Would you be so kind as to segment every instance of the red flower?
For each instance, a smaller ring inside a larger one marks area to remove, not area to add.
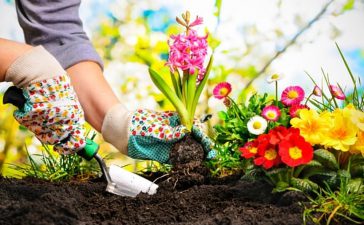
[[[281,157],[282,162],[291,167],[294,167],[300,165],[305,164],[311,161],[313,157],[313,149],[311,145],[307,142],[306,142],[302,136],[298,135],[292,135],[289,140],[283,140],[279,145],[279,154]]]
[[[240,147],[240,151],[242,152],[241,156],[247,159],[250,158],[254,157],[257,154],[258,150],[258,143],[255,139],[254,141],[247,142],[243,147]]]
[[[266,149],[261,149],[258,151],[258,155],[260,155],[255,159],[254,160],[255,165],[261,165],[264,167],[262,168],[268,169],[272,167],[280,164],[280,158],[278,154],[278,153],[274,147],[275,146],[270,145],[270,147]]]
[[[286,140],[290,140],[291,136],[294,135],[299,135],[299,129],[291,127],[292,128],[287,128],[283,126],[279,126],[269,131],[270,141],[270,142],[272,145],[276,145],[280,143],[281,141]]]

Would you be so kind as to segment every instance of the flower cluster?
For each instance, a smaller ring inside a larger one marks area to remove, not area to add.
[[[203,21],[201,17],[197,17],[195,21],[190,24],[186,20],[184,21],[179,19],[180,23],[186,27],[186,33],[176,35],[172,35],[169,44],[170,49],[167,64],[173,72],[178,68],[189,73],[190,74],[194,74],[196,69],[198,69],[198,80],[202,80],[205,73],[204,63],[207,52],[208,46],[207,39],[207,35],[203,36],[199,36],[195,30],[190,28],[202,24]]]
[[[276,82],[276,97],[275,101],[261,101],[250,98],[248,107],[240,107],[228,96],[231,92],[231,84],[224,82],[219,83],[213,90],[214,97],[218,99],[224,99],[224,104],[229,108],[233,108],[234,114],[243,111],[238,117],[249,134],[243,146],[239,148],[243,158],[247,159],[252,158],[255,165],[261,166],[267,170],[282,163],[290,167],[295,167],[299,165],[306,164],[312,160],[313,156],[313,147],[317,145],[327,148],[331,148],[343,151],[360,152],[364,155],[364,113],[356,109],[350,105],[343,109],[338,108],[331,112],[325,111],[320,113],[313,109],[310,109],[306,104],[311,96],[321,97],[323,94],[320,88],[316,85],[305,103],[302,103],[305,98],[305,93],[302,87],[298,86],[291,86],[287,87],[283,90],[279,100],[277,90],[277,81],[281,79],[281,75],[275,74],[266,79],[269,83]],[[331,84],[329,88],[332,97],[341,100],[345,99],[345,95],[339,87]],[[226,105],[226,99],[230,104]]]
[[[295,128],[287,128],[282,126],[278,126],[271,130],[270,130],[268,134],[264,134],[260,135],[255,139],[246,143],[243,147],[240,148],[243,157],[247,159],[254,158],[254,164],[262,167],[266,169],[270,169],[271,167],[280,165],[282,162],[288,166],[293,167],[305,164],[312,160],[313,156],[313,149],[311,145],[299,134],[299,130]]]
[[[236,103],[229,95],[231,91],[231,84],[224,82],[218,84],[213,91],[213,95],[218,99],[222,99],[226,107],[226,111],[221,111],[218,115],[222,123],[214,126],[216,133],[216,146],[218,150],[219,163],[232,158],[238,162],[244,173],[243,178],[251,180],[263,178],[275,187],[273,191],[286,191],[292,188],[307,192],[316,191],[321,188],[333,190],[341,187],[340,177],[345,173],[345,183],[356,186],[357,190],[363,186],[364,138],[364,96],[358,86],[359,82],[347,68],[354,85],[352,92],[348,99],[340,86],[331,84],[328,76],[323,72],[329,94],[325,93],[310,76],[314,84],[312,91],[306,98],[304,89],[297,85],[284,88],[279,96],[278,89],[278,81],[283,77],[278,74],[274,74],[267,78],[267,82],[275,84],[275,96],[270,96],[266,93],[261,94],[255,93],[244,103]],[[340,49],[338,48],[343,60],[347,64]],[[225,150],[230,149],[231,153]]]
[[[364,113],[356,109],[351,104],[342,109],[338,108],[333,111],[334,112],[324,111],[320,113],[312,109],[301,110],[298,117],[291,119],[291,125],[299,129],[303,137],[312,145],[321,145],[327,148],[338,150],[345,152],[350,151],[354,153],[361,152],[364,156]]]

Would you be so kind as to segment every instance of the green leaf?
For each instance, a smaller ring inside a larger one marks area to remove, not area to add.
[[[189,118],[193,120],[194,116],[194,112],[193,110],[197,107],[193,107],[195,94],[196,94],[196,82],[199,71],[200,70],[196,69],[194,74],[190,75],[189,76],[187,82],[187,102],[186,100],[187,106],[187,110],[189,114]],[[191,123],[193,122],[192,120]]]
[[[289,183],[281,181],[280,181],[276,183],[276,186],[273,190],[273,192],[282,192],[287,190],[288,187],[289,189]]]
[[[166,83],[157,72],[150,68],[149,69],[149,73],[151,78],[153,82],[158,88],[171,102],[176,109],[180,116],[182,121],[181,121],[183,125],[185,125],[189,131],[192,127],[192,123],[191,125],[188,115],[188,113],[185,107],[181,101],[173,91],[169,87]]]
[[[356,0],[347,0],[347,1],[344,6],[343,5],[342,12],[343,12],[353,9],[355,1]]]
[[[174,74],[171,70],[170,73],[170,74],[173,85],[175,92],[180,100],[183,97],[181,97],[182,95],[181,90],[181,86],[179,85],[180,81],[178,83],[178,79],[179,81],[180,79],[178,71],[174,72]]]
[[[319,187],[318,184],[315,183],[307,179],[303,179],[297,178],[292,177],[291,180],[291,185],[296,188],[304,192],[311,192],[315,190],[318,190]]]
[[[218,113],[219,120],[220,119],[224,121],[226,121],[228,117],[227,113],[223,111],[221,111],[219,112]]]
[[[356,165],[352,165],[350,169],[350,171],[353,177],[364,177],[364,164],[354,164]]]
[[[339,165],[334,155],[334,154],[329,151],[325,149],[319,149],[314,151],[314,159],[316,160],[326,167],[330,168],[331,169],[339,169]]]
[[[364,182],[363,178],[357,178],[355,179],[351,179],[348,184],[347,187],[349,191],[354,192],[358,192],[363,193],[364,191]]]
[[[211,55],[208,65],[206,69],[206,71],[203,79],[197,87],[195,95],[193,100],[191,112],[193,115],[190,116],[194,117],[194,113],[195,113],[198,102],[199,99],[203,89],[206,84],[212,67],[213,59],[213,55]]]

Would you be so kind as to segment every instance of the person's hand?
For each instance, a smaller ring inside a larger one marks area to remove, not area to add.
[[[175,112],[170,111],[162,112],[156,112],[151,110],[139,109],[132,114],[131,121],[129,126],[128,155],[133,158],[140,159],[149,159],[165,163],[169,161],[169,154],[173,144],[182,139],[188,132],[185,126],[180,125],[179,115]],[[214,151],[212,151],[212,141],[207,135],[203,133],[201,125],[196,121],[193,126],[192,133],[195,139],[201,143],[208,158],[212,158]]]
[[[14,113],[15,119],[21,124],[33,132],[42,143],[47,144],[54,145],[54,150],[60,153],[65,154],[75,153],[86,146],[84,123],[85,123],[83,110],[79,103],[75,92],[70,82],[70,78],[56,60],[43,47],[36,47],[18,58],[9,68],[6,74],[5,80],[13,82],[18,89],[12,87],[4,96],[4,103],[12,103],[9,99],[19,98],[15,94],[23,93],[24,101]]]

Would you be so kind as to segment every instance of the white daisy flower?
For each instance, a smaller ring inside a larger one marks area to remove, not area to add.
[[[283,77],[283,76],[278,74],[274,74],[269,76],[268,76],[266,80],[267,80],[268,84],[269,83],[275,82],[282,79]]]
[[[252,117],[248,122],[247,125],[248,131],[252,134],[256,135],[260,135],[260,134],[264,133],[267,127],[267,121],[262,117],[257,115],[257,116]]]

